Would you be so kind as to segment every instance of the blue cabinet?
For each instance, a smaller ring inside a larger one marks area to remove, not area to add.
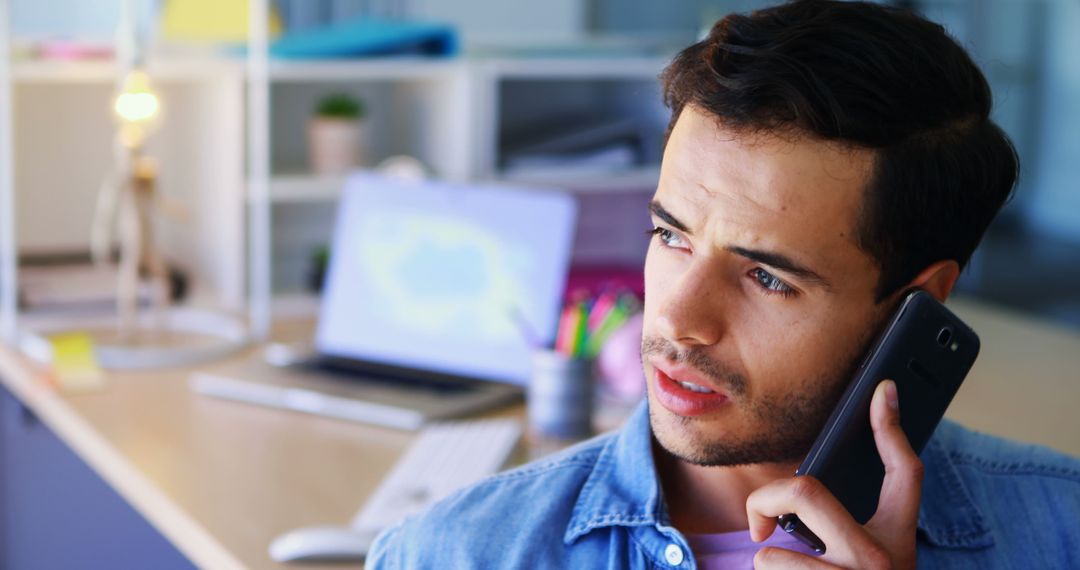
[[[158,569],[190,569],[194,566],[45,426],[6,389],[0,385],[0,570],[26,570],[66,568],[101,569],[153,568]]]

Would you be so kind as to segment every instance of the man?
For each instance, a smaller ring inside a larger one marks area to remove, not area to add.
[[[943,422],[919,459],[899,429],[896,386],[886,379],[876,388],[870,416],[886,473],[878,510],[866,526],[858,524],[822,485],[810,477],[792,477],[877,331],[906,291],[915,286],[945,300],[987,226],[1013,190],[1018,165],[1012,145],[989,117],[992,101],[988,84],[968,56],[940,27],[908,13],[876,5],[812,0],[720,20],[706,39],[680,53],[661,77],[672,118],[658,188],[650,207],[655,228],[645,267],[646,289],[642,350],[648,399],[620,432],[594,439],[554,457],[502,474],[455,496],[381,536],[371,551],[370,567],[756,568],[1066,567],[1080,550],[1080,536],[1073,522],[1080,509],[1080,462],[1044,449],[1005,442]],[[818,557],[776,527],[776,516],[794,512],[826,543],[827,553]]]

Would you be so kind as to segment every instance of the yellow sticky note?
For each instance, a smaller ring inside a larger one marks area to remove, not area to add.
[[[64,333],[49,337],[53,353],[53,373],[57,386],[64,391],[73,392],[83,392],[102,388],[104,384],[104,379],[102,371],[95,357],[93,341],[89,335],[84,333]]]
[[[161,31],[167,40],[177,41],[243,42],[247,40],[249,20],[250,0],[168,0],[164,6],[161,27]],[[268,29],[271,38],[278,36],[283,28],[275,6],[270,6]]]

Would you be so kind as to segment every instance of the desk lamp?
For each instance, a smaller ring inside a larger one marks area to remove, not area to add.
[[[120,81],[113,108],[117,122],[113,167],[101,187],[91,243],[93,256],[96,263],[107,263],[109,259],[111,236],[114,222],[120,245],[117,292],[118,333],[122,341],[136,340],[138,330],[138,301],[140,274],[146,272],[158,328],[162,328],[162,320],[169,303],[168,279],[165,264],[154,243],[153,219],[157,198],[155,194],[157,165],[145,151],[145,143],[156,125],[161,103],[153,89],[148,75],[137,61]]]
[[[116,315],[67,316],[64,320],[45,323],[21,336],[20,346],[32,359],[51,362],[56,354],[47,336],[74,330],[91,337],[95,356],[102,367],[114,369],[138,369],[186,366],[227,355],[247,345],[251,338],[243,323],[226,314],[192,307],[170,306],[168,273],[163,258],[155,245],[154,220],[159,211],[166,214],[177,209],[156,191],[158,172],[157,162],[148,154],[147,143],[158,126],[162,109],[161,101],[154,89],[144,61],[141,28],[137,25],[135,0],[127,0],[117,35],[116,59],[120,70],[112,106],[116,129],[113,144],[113,162],[100,188],[91,234],[91,254],[97,264],[111,264],[115,245],[119,246]],[[153,314],[140,315],[140,287],[149,294],[153,307]]]

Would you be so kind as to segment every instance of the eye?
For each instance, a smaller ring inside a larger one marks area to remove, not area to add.
[[[666,247],[681,249],[687,249],[681,237],[669,229],[657,226],[645,233],[657,237]]]
[[[796,291],[786,283],[762,268],[754,268],[749,274],[758,284],[760,288],[764,290],[766,294],[773,295],[778,294],[784,297],[789,297],[796,294]]]

